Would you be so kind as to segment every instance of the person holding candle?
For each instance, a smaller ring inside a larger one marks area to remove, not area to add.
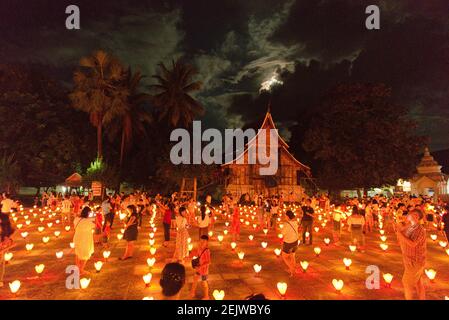
[[[297,249],[298,245],[299,236],[298,235],[299,226],[294,213],[290,210],[287,210],[285,214],[286,216],[286,223],[282,229],[283,241],[282,256],[283,260],[289,269],[290,276],[293,276],[296,270],[296,262],[295,253]]]
[[[94,242],[92,230],[95,228],[94,219],[91,217],[92,213],[90,207],[86,206],[82,210],[79,217],[74,218],[74,235],[73,240],[76,260],[75,262],[79,269],[80,275],[85,273],[84,269],[87,262],[90,258],[94,251]]]
[[[197,253],[197,258],[192,260],[192,266],[195,270],[195,274],[193,280],[192,288],[191,293],[192,298],[194,298],[196,294],[197,284],[200,278],[201,280],[202,287],[203,293],[203,300],[209,300],[209,288],[207,280],[208,280],[209,268],[211,261],[210,251],[208,247],[208,242],[209,238],[208,235],[202,235],[200,239],[200,244]]]
[[[404,288],[405,300],[412,300],[413,298],[414,292],[416,292],[419,300],[425,300],[426,294],[423,279],[424,273],[424,269],[426,262],[426,232],[423,226],[419,222],[423,215],[422,211],[418,209],[412,209],[407,215],[405,226],[398,224],[394,227],[402,253],[404,265],[404,272],[402,280]]]
[[[189,234],[188,231],[188,225],[187,220],[185,216],[186,212],[186,207],[180,207],[177,214],[175,219],[176,223],[177,230],[176,237],[176,245],[173,259],[178,262],[183,263],[184,259],[189,256],[188,243]]]
[[[123,239],[127,241],[127,246],[124,255],[118,260],[126,260],[132,258],[134,249],[134,243],[137,239],[138,235],[138,214],[137,209],[135,205],[129,205],[126,210],[129,212],[128,220],[125,224],[125,231],[123,237]]]
[[[180,293],[185,284],[185,280],[186,276],[185,268],[182,264],[176,263],[167,263],[163,269],[160,280],[160,285],[162,289],[162,293],[165,300],[179,300]]]

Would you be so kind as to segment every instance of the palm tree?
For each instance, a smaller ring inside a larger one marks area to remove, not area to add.
[[[201,88],[201,82],[192,80],[197,73],[193,66],[182,63],[179,59],[175,62],[173,59],[171,71],[162,63],[159,64],[160,70],[160,74],[152,76],[157,80],[158,84],[151,85],[150,88],[158,92],[153,97],[154,106],[161,108],[160,119],[166,119],[171,126],[175,127],[179,124],[185,127],[189,127],[195,117],[204,113],[204,108],[189,94]]]
[[[74,73],[74,88],[72,92],[69,96],[74,107],[85,112],[89,113],[92,125],[97,128],[97,142],[98,158],[102,158],[102,133],[103,127],[114,119],[122,114],[127,107],[126,101],[128,95],[128,91],[123,81],[126,75],[126,71],[118,60],[105,52],[100,50],[95,52],[90,56],[81,59],[79,68]]]
[[[139,71],[134,73],[128,68],[127,76],[125,80],[127,89],[129,93],[127,101],[127,106],[121,116],[111,123],[109,133],[109,137],[111,141],[117,136],[121,129],[120,163],[120,168],[122,167],[125,152],[132,144],[133,137],[140,135],[145,137],[146,133],[145,124],[149,124],[152,123],[152,116],[144,109],[144,103],[149,101],[150,96],[139,91],[140,82],[143,77]]]

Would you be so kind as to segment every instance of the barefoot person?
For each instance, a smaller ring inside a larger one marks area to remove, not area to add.
[[[299,241],[298,232],[299,226],[294,214],[291,210],[286,210],[286,222],[282,229],[283,239],[283,243],[282,256],[283,260],[289,269],[290,277],[294,275],[296,268],[296,262],[295,253],[297,249],[298,245],[298,239]]]
[[[419,209],[413,209],[408,213],[406,218],[407,222],[405,226],[395,226],[397,237],[401,248],[404,265],[404,272],[402,280],[406,300],[412,300],[415,292],[419,300],[425,300],[425,289],[423,281],[425,262],[426,264],[426,233],[424,227],[419,222],[419,221],[423,215]]]
[[[209,266],[211,262],[210,251],[208,247],[208,242],[209,238],[208,235],[202,235],[200,239],[200,245],[197,252],[197,258],[192,260],[192,266],[195,270],[195,274],[193,280],[191,295],[193,299],[196,295],[197,284],[199,280],[201,280],[202,292],[203,290],[202,299],[207,301],[209,298],[209,289],[208,282]]]
[[[85,273],[84,268],[86,263],[94,252],[94,241],[92,232],[95,226],[94,219],[90,216],[92,212],[90,208],[87,206],[82,209],[79,217],[74,218],[74,236],[73,240],[76,259],[76,265],[78,266],[80,274]]]
[[[162,289],[162,293],[165,300],[179,300],[180,293],[185,284],[185,268],[182,264],[176,263],[167,263],[163,269],[160,280],[160,285]]]
[[[132,258],[134,249],[134,243],[137,239],[138,235],[138,214],[136,206],[130,204],[127,208],[129,215],[127,222],[125,224],[125,230],[124,234],[123,239],[127,241],[127,246],[123,256],[118,259],[120,260],[126,260]]]

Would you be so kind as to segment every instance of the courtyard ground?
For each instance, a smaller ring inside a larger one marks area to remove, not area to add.
[[[210,243],[212,258],[209,280],[211,295],[213,290],[224,290],[226,299],[242,299],[253,293],[264,293],[268,299],[281,299],[276,286],[278,282],[285,282],[288,286],[286,299],[403,299],[402,285],[400,280],[403,272],[402,259],[395,235],[386,231],[388,249],[384,252],[379,246],[381,242],[378,231],[368,234],[366,252],[351,253],[348,247],[349,235],[347,231],[343,232],[341,246],[336,246],[331,242],[328,246],[324,243],[324,238],[332,238],[330,224],[313,234],[314,242],[312,246],[301,245],[297,252],[297,261],[309,261],[309,267],[305,273],[301,272],[290,279],[281,257],[276,257],[274,249],[282,247],[276,231],[270,230],[266,236],[261,230],[256,231],[250,226],[242,225],[240,239],[237,243],[237,248],[233,251],[230,245],[232,235],[226,234],[221,245],[217,239],[226,227],[223,219],[219,219],[215,225]],[[144,217],[143,226],[140,230],[133,259],[122,261],[117,260],[123,253],[126,243],[116,238],[122,224],[117,216],[110,241],[111,256],[105,261],[102,246],[96,246],[94,255],[88,263],[86,270],[91,271],[91,282],[87,289],[66,289],[66,267],[74,263],[74,253],[70,246],[73,235],[73,229],[66,231],[61,223],[55,223],[59,216],[38,220],[42,215],[34,216],[28,212],[23,215],[17,214],[16,225],[23,225],[15,234],[16,246],[9,251],[14,255],[6,266],[3,288],[0,288],[0,300],[7,299],[142,299],[146,297],[161,299],[159,279],[162,268],[173,256],[175,233],[172,229],[172,241],[168,248],[162,247],[163,233],[160,218],[155,219],[157,230],[155,234],[156,262],[151,271],[147,264],[147,258],[151,257],[149,239],[150,228],[149,217]],[[426,276],[427,298],[440,300],[449,295],[449,256],[439,243],[443,238],[443,234],[437,234],[438,238],[435,242],[430,239],[432,232],[428,232],[428,258],[427,267],[437,271],[435,280],[431,282]],[[381,272],[379,289],[367,289],[365,282],[369,274],[365,273],[366,268],[371,265],[377,266]],[[190,289],[193,272],[189,261],[185,264],[188,271],[187,283],[181,294],[181,299],[190,299]],[[8,284],[15,280],[21,280],[21,287],[17,294],[11,294]],[[336,291],[332,284],[333,279],[342,279],[345,285],[340,293]],[[382,273],[389,273],[394,276],[391,287],[387,287],[382,277]],[[142,277],[149,272],[153,273],[150,287],[146,287]],[[199,231],[193,227],[190,231],[192,242],[196,246]],[[45,264],[45,269],[41,275],[36,275],[35,266],[39,264]],[[99,273],[95,273],[94,262],[104,261],[103,267]],[[343,264],[343,258],[349,258],[353,261],[348,271]],[[262,269],[257,276],[254,271],[254,264],[262,265]],[[245,253],[244,260],[240,261],[237,254],[240,250]],[[315,255],[314,250],[318,245],[322,250],[319,257]],[[56,251],[63,251],[63,257],[58,260],[56,256]],[[34,243],[34,249],[27,251],[25,245]],[[49,236],[49,242],[44,244],[41,238]],[[28,232],[27,238],[22,238],[21,232]],[[260,246],[263,241],[267,242],[267,249]],[[46,228],[41,232],[37,229],[40,225]],[[29,225],[25,225],[26,217],[31,221]],[[59,238],[55,236],[54,231],[60,231]],[[255,236],[252,241],[247,237],[251,234]],[[50,222],[54,224],[50,227],[46,224]]]

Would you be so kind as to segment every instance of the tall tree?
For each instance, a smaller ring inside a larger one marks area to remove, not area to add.
[[[9,156],[14,154],[14,158],[20,169],[20,175],[19,182],[27,186],[51,186],[61,182],[69,175],[81,167],[87,166],[95,153],[95,145],[92,140],[95,136],[95,131],[89,126],[84,126],[88,119],[87,115],[71,107],[67,99],[67,91],[55,81],[47,75],[48,70],[47,66],[0,65],[0,118],[6,125],[0,126],[0,154]]]
[[[84,57],[80,60],[79,67],[73,74],[74,88],[72,92],[69,96],[74,107],[89,114],[91,123],[97,130],[97,147],[98,159],[103,157],[102,143],[103,127],[117,117],[122,115],[125,111],[127,107],[128,90],[125,84],[126,71],[118,60],[107,53],[100,50],[95,52],[90,56]]]
[[[350,84],[336,86],[323,100],[321,106],[316,109],[320,112],[312,117],[308,129],[305,133],[303,144],[305,150],[311,153],[318,162],[318,166],[315,170],[320,186],[332,190],[337,190],[347,188],[367,188],[395,184],[398,178],[410,176],[414,170],[418,156],[425,139],[414,134],[415,123],[407,118],[407,110],[395,104],[391,97],[391,90],[382,84]]]
[[[131,146],[134,137],[139,136],[146,136],[146,125],[152,123],[152,118],[149,112],[145,108],[145,103],[149,101],[150,96],[147,94],[139,91],[140,83],[143,77],[140,72],[132,73],[131,69],[128,69],[126,79],[126,86],[129,94],[127,100],[127,105],[120,117],[117,118],[111,122],[109,133],[110,140],[113,140],[121,131],[120,157],[119,166],[122,167],[126,150]]]
[[[160,109],[160,120],[165,119],[173,127],[180,125],[185,127],[189,127],[195,117],[204,113],[204,109],[199,102],[192,97],[191,93],[201,88],[201,82],[192,80],[197,73],[193,66],[183,63],[179,60],[176,61],[172,60],[172,69],[168,69],[163,63],[159,63],[160,73],[153,76],[158,83],[149,87],[157,93],[153,96],[154,105]]]

